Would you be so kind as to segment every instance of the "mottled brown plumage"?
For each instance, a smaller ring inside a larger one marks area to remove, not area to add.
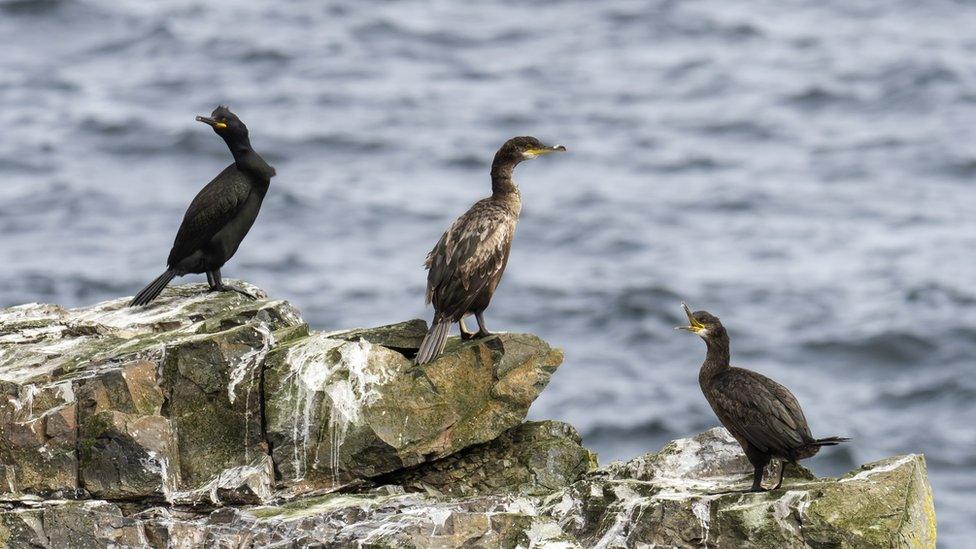
[[[488,306],[505,270],[521,209],[521,196],[512,178],[513,169],[522,161],[546,153],[566,150],[562,146],[550,147],[531,137],[516,137],[506,142],[496,154],[492,166],[492,195],[477,202],[451,225],[427,256],[425,265],[428,271],[426,301],[434,305],[435,313],[431,327],[417,354],[417,363],[422,364],[432,361],[443,349],[451,324],[459,323],[463,339],[491,336],[484,322],[483,313]],[[462,319],[469,314],[475,315],[479,326],[478,333],[468,332]]]
[[[797,399],[786,387],[759,373],[730,365],[730,342],[727,332],[718,318],[705,311],[693,312],[683,304],[690,325],[679,328],[697,333],[707,344],[707,353],[699,374],[700,387],[711,407],[720,421],[740,444],[754,469],[753,485],[749,491],[762,491],[761,482],[764,468],[773,458],[792,463],[813,456],[823,446],[834,445],[849,440],[841,437],[814,439]],[[778,481],[773,489],[779,488],[784,474],[781,466]]]

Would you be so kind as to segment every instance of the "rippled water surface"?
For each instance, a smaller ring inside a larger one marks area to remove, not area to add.
[[[816,435],[849,435],[856,440],[811,460],[816,472],[830,475],[894,453],[925,452],[936,497],[942,545],[963,548],[974,533],[976,476],[976,187],[976,6],[966,2],[603,1],[504,2],[252,1],[210,3],[194,0],[155,2],[0,0],[0,305],[37,301],[80,305],[134,292],[160,272],[182,213],[194,193],[230,160],[221,140],[192,118],[226,102],[249,124],[253,144],[279,171],[258,222],[224,275],[248,280],[297,304],[314,326],[323,329],[384,323],[431,314],[423,305],[423,257],[452,219],[489,190],[488,164],[497,146],[510,136],[528,134],[567,145],[571,153],[525,163],[517,170],[525,205],[508,272],[487,317],[492,329],[534,331],[566,350],[566,362],[531,414],[575,423],[604,460],[629,457],[717,423],[696,384],[704,347],[695,337],[670,329],[681,320],[680,300],[720,315],[732,334],[735,361],[780,379],[797,394]]]

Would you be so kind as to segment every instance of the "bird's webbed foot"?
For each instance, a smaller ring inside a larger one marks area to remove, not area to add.
[[[431,391],[435,394],[440,395],[440,391],[438,390],[436,386],[427,374],[425,370],[419,365],[414,365],[409,372],[414,380],[419,380],[423,379],[429,387]]]
[[[213,292],[235,292],[251,300],[256,300],[259,298],[251,294],[244,290],[227,285],[223,284],[217,285],[212,285],[208,291]]]
[[[750,488],[744,490],[740,489],[735,489],[707,491],[703,492],[704,495],[713,496],[718,496],[735,494],[739,494],[756,493],[765,492],[766,490],[762,488],[758,489],[754,489],[750,487]]]

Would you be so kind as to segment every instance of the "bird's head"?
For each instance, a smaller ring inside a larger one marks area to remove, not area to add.
[[[241,141],[246,141],[248,136],[248,130],[244,123],[232,112],[225,106],[221,105],[214,109],[210,116],[196,116],[196,120],[210,125],[216,133],[230,143]]]
[[[505,164],[513,166],[524,160],[535,158],[539,156],[556,152],[565,152],[566,148],[561,145],[550,146],[545,144],[537,138],[529,136],[522,136],[512,138],[505,142],[495,155],[495,164]]]
[[[686,303],[682,303],[682,307],[688,319],[688,326],[677,326],[676,329],[685,330],[696,334],[706,341],[716,341],[727,339],[727,333],[719,318],[704,310],[692,312]]]

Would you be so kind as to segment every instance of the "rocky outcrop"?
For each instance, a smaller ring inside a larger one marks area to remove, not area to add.
[[[326,333],[310,331],[290,304],[268,299],[256,288],[238,285],[255,299],[233,292],[208,294],[200,284],[168,289],[162,299],[147,309],[127,310],[122,299],[72,311],[49,305],[28,305],[0,310],[0,545],[15,547],[253,547],[270,545],[346,547],[355,543],[371,547],[935,547],[935,514],[922,455],[901,456],[866,465],[838,479],[817,479],[804,469],[788,468],[783,488],[769,493],[745,494],[752,470],[735,441],[722,428],[672,442],[660,451],[601,468],[570,425],[551,421],[523,423],[526,412],[562,359],[560,353],[532,335],[506,334],[468,343],[452,339],[441,359],[419,368],[410,360],[427,328],[422,320],[375,328]]]
[[[252,503],[280,496],[333,488],[447,456],[469,446],[490,441],[519,423],[562,359],[562,354],[531,334],[504,334],[471,343],[452,342],[442,359],[418,369],[410,360],[427,328],[421,320],[377,328],[333,333],[310,332],[295,309],[283,301],[268,300],[257,288],[245,287],[253,299],[236,292],[211,293],[198,284],[173,288],[146,309],[127,308],[125,298],[74,311],[50,305],[25,305],[0,311],[0,498],[11,499],[40,497],[97,498],[113,500],[154,499],[176,503],[206,499],[213,503]]]
[[[838,479],[814,479],[804,470],[790,470],[782,490],[759,494],[736,492],[749,486],[750,469],[726,430],[716,429],[671,443],[659,452],[597,470],[572,427],[554,421],[523,424],[490,443],[472,447],[450,458],[379,480],[382,484],[353,491],[299,499],[284,504],[225,507],[205,514],[175,507],[135,508],[103,501],[44,501],[0,512],[0,540],[12,546],[71,547],[75,546],[252,547],[278,544],[344,547],[356,543],[369,547],[800,547],[935,547],[935,515],[922,456],[901,456],[866,465]]]
[[[934,504],[922,455],[900,456],[865,465],[838,479],[817,479],[806,470],[788,467],[782,488],[766,493],[743,493],[751,481],[751,466],[730,434],[719,427],[692,438],[675,440],[658,453],[644,455],[626,463],[615,463],[545,500],[541,513],[553,517],[565,532],[585,546],[618,547],[644,544],[691,547],[934,547],[936,531]]]

